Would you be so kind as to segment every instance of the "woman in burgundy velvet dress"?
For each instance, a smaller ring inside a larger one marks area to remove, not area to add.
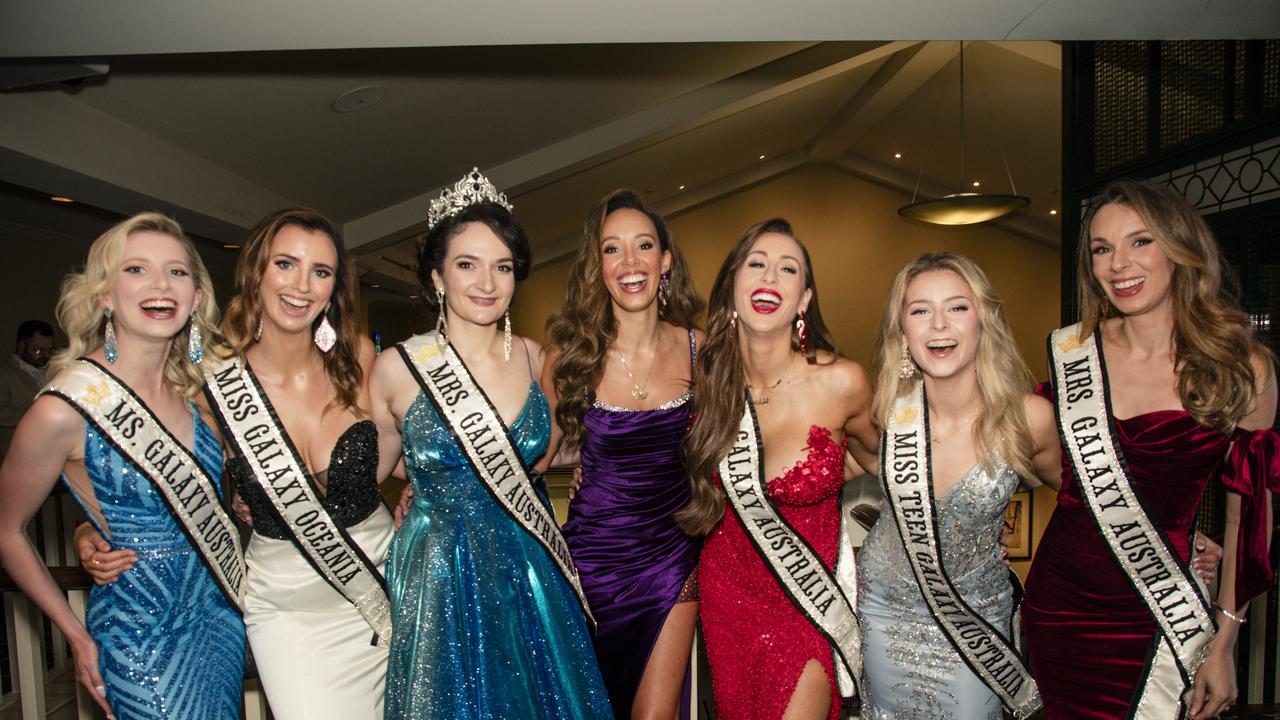
[[[694,292],[683,258],[659,216],[647,210],[636,194],[619,190],[600,201],[588,214],[583,242],[570,275],[566,303],[548,322],[549,354],[541,381],[555,415],[549,459],[560,444],[581,454],[582,477],[563,530],[597,623],[594,646],[617,718],[675,718],[678,714],[697,613],[696,568],[699,542],[678,529],[672,516],[689,501],[689,486],[679,452],[693,409],[691,376],[698,336],[692,325],[703,304]]]
[[[678,519],[689,532],[707,535],[699,568],[702,625],[710,664],[717,715],[722,720],[840,717],[841,705],[829,625],[801,613],[806,597],[824,619],[848,601],[838,589],[828,593],[816,563],[828,574],[836,561],[840,528],[839,492],[843,484],[845,440],[859,462],[873,467],[878,436],[871,422],[872,387],[867,373],[855,363],[839,357],[821,318],[810,258],[785,219],[773,219],[748,228],[721,267],[710,297],[706,340],[697,360],[698,413],[685,444],[686,465],[691,475],[694,498]],[[772,502],[731,505],[718,469],[729,464],[734,503],[760,495],[741,491],[739,467]],[[759,463],[731,461],[751,432],[739,429],[747,422],[753,425]],[[739,517],[751,507],[777,515],[744,522]],[[785,590],[779,577],[789,574],[795,583]],[[839,616],[853,623],[851,608]]]
[[[1184,198],[1166,189],[1125,181],[1109,188],[1087,216],[1078,260],[1082,323],[1052,336],[1056,392],[1047,391],[1064,419],[1063,488],[1029,575],[1023,613],[1031,661],[1049,719],[1210,718],[1236,699],[1234,648],[1250,599],[1269,587],[1268,490],[1276,490],[1275,382],[1271,354],[1254,339],[1248,319],[1222,291],[1223,264],[1212,234]],[[1219,474],[1228,492],[1224,561],[1216,607],[1210,607],[1187,578],[1190,602],[1181,601],[1168,576],[1185,577],[1197,506],[1208,483]],[[1149,668],[1165,649],[1213,638],[1175,664]],[[1146,533],[1107,514],[1138,503],[1150,522]],[[1092,379],[1069,360],[1083,348],[1096,347]],[[1107,478],[1126,475],[1134,491],[1127,501]],[[1170,572],[1158,571],[1153,560],[1166,548]],[[1115,448],[1109,466],[1098,463],[1103,445]],[[1069,420],[1083,406],[1100,418]],[[1098,442],[1098,429],[1109,430],[1112,442]],[[1100,391],[1092,399],[1083,388],[1086,380]]]

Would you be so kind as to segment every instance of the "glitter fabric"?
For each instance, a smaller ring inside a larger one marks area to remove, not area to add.
[[[595,658],[584,617],[573,592],[543,547],[500,508],[470,466],[431,402],[421,392],[406,414],[403,424],[405,466],[415,491],[412,507],[388,554],[387,575],[393,611],[393,635],[388,669],[385,717],[389,720],[408,718],[486,719],[491,718],[567,719],[612,718],[609,701]],[[546,452],[550,431],[550,412],[538,385],[532,384],[527,402],[510,429],[517,450],[529,464]]]
[[[245,604],[245,622],[259,675],[276,720],[303,720],[313,718],[369,719],[382,717],[387,650],[371,643],[372,630],[362,613],[316,571],[286,534],[262,487],[237,458],[227,461],[227,471],[250,507],[255,532],[247,547],[248,585]],[[392,521],[377,491],[377,429],[371,420],[355,422],[339,437],[330,455],[328,469],[318,473],[314,484],[323,492],[321,503],[374,567],[380,568],[392,535]]]
[[[863,632],[864,680],[863,717],[872,720],[1000,720],[1002,713],[999,699],[967,666],[936,623],[920,593],[889,506],[882,504],[881,520],[873,526],[858,556],[859,620]],[[1007,501],[1020,482],[1016,474],[996,454],[993,458],[994,475],[975,465],[951,488],[934,502],[943,566],[963,600],[990,625],[1008,637],[1013,606],[1013,589],[999,549]]]
[[[135,550],[139,561],[113,583],[92,587],[87,610],[87,627],[99,647],[99,664],[114,715],[122,720],[134,718],[239,719],[242,693],[245,632],[239,612],[229,604],[150,480],[135,469],[95,429],[86,426],[85,466],[104,519],[114,548]],[[208,427],[196,419],[195,458],[214,479],[221,476],[222,450],[216,437]]]
[[[751,544],[736,516],[726,504],[725,517],[705,542],[698,571],[701,596],[700,612],[712,677],[718,719],[723,720],[774,720],[782,716],[807,661],[818,660],[827,675],[831,694],[830,720],[840,718],[841,703],[835,684],[831,646],[793,604]],[[828,569],[834,565],[840,528],[838,496],[843,483],[843,448],[824,427],[810,427],[805,458],[768,484],[767,490],[783,517],[813,548]]]

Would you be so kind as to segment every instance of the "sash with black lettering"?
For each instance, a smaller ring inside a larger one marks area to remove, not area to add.
[[[589,624],[594,628],[595,623],[576,568],[552,511],[541,500],[535,490],[532,470],[525,465],[510,436],[508,428],[453,347],[433,332],[416,336],[398,344],[397,348],[420,386],[446,423],[475,473],[500,507],[520,526],[542,545],[576,594]]]
[[[390,606],[382,575],[341,525],[335,521],[325,508],[297,449],[280,422],[268,398],[246,362],[238,358],[220,359],[205,357],[205,392],[218,419],[237,455],[260,485],[293,542],[303,556],[322,578],[354,606],[374,630],[376,645],[389,647],[391,632]]]
[[[881,445],[881,478],[905,551],[905,555],[921,592],[937,624],[974,674],[984,682],[1016,718],[1026,718],[1042,705],[1037,688],[1024,659],[1006,637],[989,624],[966,603],[950,580],[942,563],[933,490],[928,409],[923,381],[916,381],[911,391],[896,401],[887,422]],[[1010,627],[1007,636],[1018,642]]]
[[[831,572],[825,567],[814,549],[781,516],[765,490],[763,445],[751,396],[747,391],[744,412],[732,446],[719,464],[719,474],[730,505],[760,557],[791,601],[818,631],[831,644],[838,673],[841,692],[847,698],[853,681],[861,676],[861,638],[854,607]]]
[[[1113,419],[1105,364],[1098,332],[1084,339],[1078,336],[1079,324],[1055,331],[1049,338],[1058,423],[1064,449],[1068,454],[1084,503],[1110,551],[1159,627],[1130,718],[1183,718],[1188,712],[1186,697],[1193,678],[1207,654],[1216,629],[1201,584],[1178,558],[1159,527],[1152,522],[1129,478]]]
[[[59,374],[41,393],[59,397],[80,413],[111,445],[154,485],[230,603],[238,609],[243,610],[245,568],[238,530],[222,506],[217,490],[218,480],[207,473],[188,449],[164,427],[152,412],[128,387],[95,361],[83,357]]]

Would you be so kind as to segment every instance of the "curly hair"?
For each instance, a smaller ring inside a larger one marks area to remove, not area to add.
[[[715,390],[698,395],[698,410],[683,446],[686,470],[690,473],[691,501],[675,515],[675,520],[686,533],[699,536],[710,532],[723,515],[723,493],[714,476],[719,463],[730,447],[745,408],[746,377],[734,312],[735,275],[750,254],[757,238],[770,232],[793,238],[801,250],[805,287],[813,292],[803,315],[807,328],[806,362],[817,365],[819,352],[829,353],[833,359],[838,352],[833,339],[823,320],[809,254],[786,219],[775,218],[754,225],[745,231],[720,268],[710,295],[706,335],[697,360],[694,386]],[[791,340],[792,352],[799,352],[799,338],[793,330]]]
[[[1256,378],[1250,356],[1257,353],[1274,364],[1274,355],[1255,338],[1247,315],[1238,307],[1232,275],[1228,273],[1217,242],[1205,222],[1186,198],[1169,188],[1138,181],[1126,180],[1109,184],[1084,218],[1077,256],[1077,271],[1082,337],[1091,334],[1102,319],[1117,312],[1104,304],[1105,293],[1093,274],[1090,242],[1092,221],[1102,208],[1115,203],[1136,211],[1157,244],[1173,264],[1172,291],[1175,359],[1178,393],[1183,407],[1199,424],[1229,433],[1252,409],[1260,378]]]
[[[339,339],[331,351],[320,355],[336,395],[332,406],[353,410],[359,415],[358,400],[363,380],[363,373],[359,360],[359,333],[355,313],[353,268],[340,232],[332,222],[317,211],[305,208],[286,208],[270,213],[257,223],[239,254],[235,274],[236,292],[228,304],[223,323],[223,333],[231,351],[241,357],[253,343],[262,317],[262,302],[260,289],[271,255],[272,242],[281,230],[290,226],[325,234],[333,243],[338,258],[334,273],[335,284],[325,310],[313,322],[313,332],[327,316]]]
[[[1034,477],[1032,462],[1034,447],[1024,405],[1025,398],[1034,389],[1034,377],[1021,356],[1006,317],[1001,300],[981,268],[970,259],[950,252],[921,254],[901,269],[893,280],[885,306],[875,354],[876,386],[874,417],[882,429],[895,401],[910,391],[916,381],[900,379],[899,372],[902,361],[903,314],[907,287],[913,279],[927,272],[950,271],[960,276],[972,291],[980,329],[976,359],[976,370],[981,409],[973,428],[973,436],[983,470],[993,472],[989,459],[992,450],[998,448],[1007,463],[1022,477]]]
[[[595,401],[595,389],[601,381],[607,363],[608,351],[617,336],[612,300],[601,273],[603,259],[601,244],[603,227],[609,215],[625,208],[643,213],[654,226],[661,251],[670,253],[671,262],[668,274],[667,302],[659,307],[659,319],[682,328],[692,328],[704,305],[695,290],[683,255],[671,237],[662,217],[646,208],[639,196],[630,190],[618,190],[601,199],[588,211],[581,243],[569,276],[566,300],[560,309],[547,320],[548,346],[559,353],[552,370],[558,401],[555,419],[563,431],[565,447],[576,447],[581,441],[583,416]]]
[[[50,377],[54,377],[81,357],[102,346],[106,319],[101,296],[106,293],[124,261],[125,246],[129,236],[143,232],[155,232],[174,238],[183,246],[195,287],[202,295],[190,321],[174,336],[164,367],[164,378],[189,399],[199,394],[205,380],[200,368],[188,358],[189,335],[192,324],[199,328],[206,355],[221,342],[218,330],[218,309],[210,276],[198,252],[177,222],[159,213],[145,212],[133,216],[107,230],[92,243],[83,271],[69,274],[64,278],[55,312],[58,323],[68,335],[69,345],[50,360]]]

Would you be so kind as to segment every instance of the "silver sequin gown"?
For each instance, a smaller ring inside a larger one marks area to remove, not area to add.
[[[864,642],[863,720],[1001,720],[1000,701],[965,664],[936,623],[924,601],[905,556],[903,545],[889,507],[884,503],[880,517],[861,548],[858,560],[858,612]],[[1019,483],[1018,476],[995,454],[993,476],[977,465],[935,502],[943,565],[951,580],[968,605],[994,627],[1008,634],[1013,606],[1013,588],[999,548],[1007,502]]]

